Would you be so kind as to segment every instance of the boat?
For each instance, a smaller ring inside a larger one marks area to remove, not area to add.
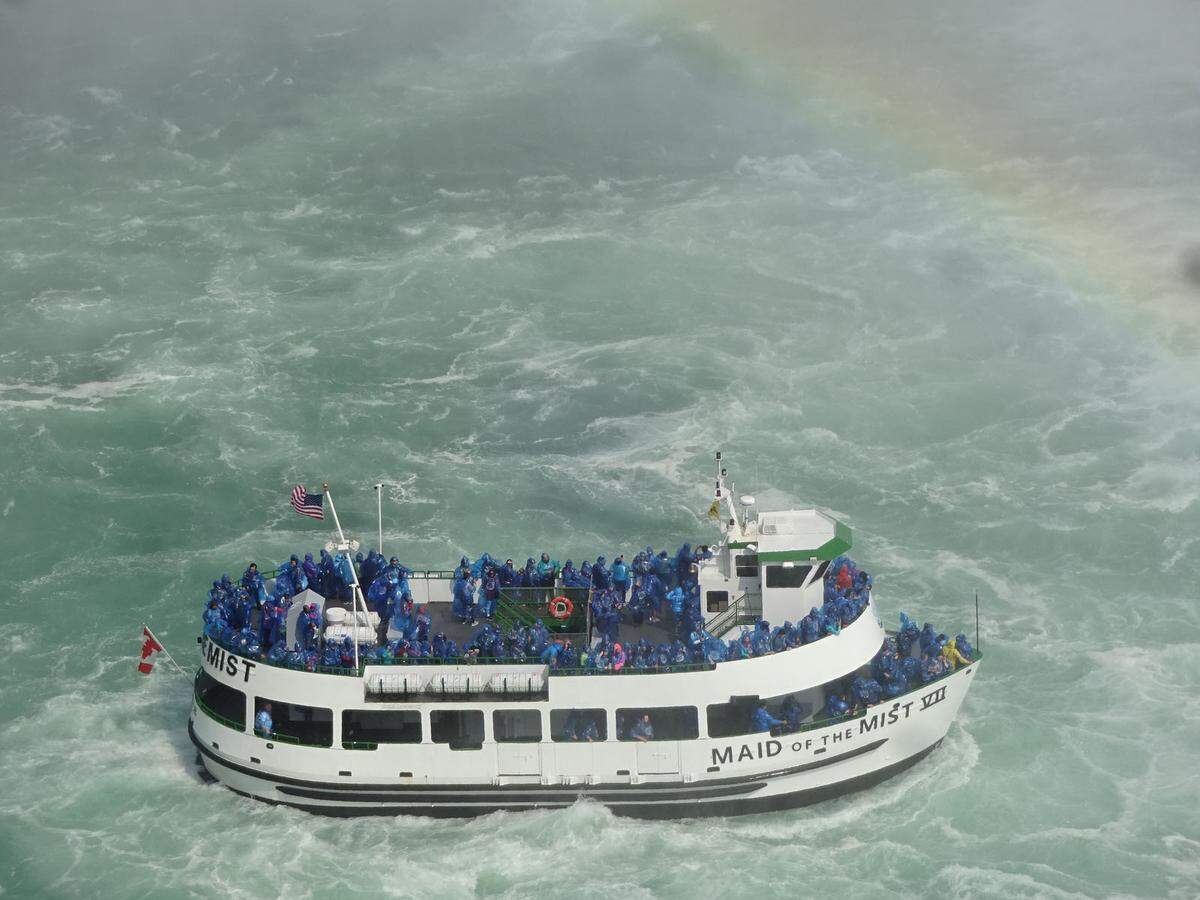
[[[319,565],[294,558],[267,578],[248,571],[240,587],[225,577],[210,590],[188,729],[205,777],[249,798],[331,816],[398,815],[469,817],[495,812],[562,808],[581,801],[599,802],[618,815],[656,819],[736,815],[789,809],[846,795],[877,784],[919,763],[943,741],[980,667],[981,654],[960,634],[954,640],[902,617],[901,628],[885,628],[875,600],[873,579],[850,560],[851,529],[818,507],[759,512],[752,497],[735,497],[718,452],[713,505],[715,543],[683,554],[639,553],[631,565],[645,609],[618,599],[610,570],[584,579],[564,565],[496,587],[499,558],[464,559],[456,570],[407,568],[376,553],[350,560],[359,547],[338,528]]]

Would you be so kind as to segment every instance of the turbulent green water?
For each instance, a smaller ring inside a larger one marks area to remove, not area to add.
[[[67,2],[9,0],[0,11],[0,517],[5,563],[0,669],[0,884],[10,897],[647,896],[1195,896],[1199,893],[1200,395],[1193,329],[1199,297],[1178,260],[1200,238],[1199,14],[1189,3],[846,7],[829,38],[850,41],[835,77],[877,59],[958,97],[955,109],[908,91],[912,120],[852,114],[829,68],[813,83],[771,83],[781,48],[721,49],[727,22],[689,10],[567,5]],[[204,589],[213,577],[325,543],[327,531],[284,506],[292,484],[330,482],[344,520],[367,542],[374,530],[373,481],[389,481],[385,544],[411,564],[444,565],[466,552],[589,554],[705,537],[711,451],[721,448],[739,487],[767,506],[815,502],[849,520],[882,609],[972,631],[974,592],[983,600],[985,666],[943,748],[907,774],[865,794],[790,813],[661,825],[618,820],[596,805],[449,824],[416,819],[328,821],[254,803],[196,780],[186,730],[190,685],[163,672],[140,679],[132,667],[142,621],[191,664]],[[960,138],[985,149],[934,159],[927,148]],[[875,84],[879,109],[893,109],[886,77]]]

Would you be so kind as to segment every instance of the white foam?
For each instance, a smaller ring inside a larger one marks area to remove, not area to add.
[[[106,106],[120,105],[123,99],[123,95],[121,91],[113,88],[108,88],[97,86],[90,86],[83,89],[82,92],[90,96],[100,104]]]

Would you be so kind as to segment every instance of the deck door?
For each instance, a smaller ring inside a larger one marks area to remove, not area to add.
[[[637,744],[637,758],[639,774],[674,774],[680,771],[678,742],[673,741],[661,741]]]
[[[499,775],[541,775],[541,745],[537,743],[501,743],[497,745]]]

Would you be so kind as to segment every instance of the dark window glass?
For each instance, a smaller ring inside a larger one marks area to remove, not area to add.
[[[750,555],[743,555],[735,557],[736,574],[740,577],[757,577],[759,564],[757,554]]]
[[[706,594],[707,612],[721,612],[726,610],[729,605],[729,596],[728,591],[708,591]]]
[[[751,718],[757,707],[757,699],[750,697],[746,697],[719,704],[711,704],[707,706],[708,737],[718,738],[749,734],[754,730],[750,723]]]
[[[618,739],[624,741],[640,741],[645,734],[648,741],[682,740],[695,739],[698,735],[698,716],[696,707],[688,706],[675,707],[629,708],[617,709]],[[648,724],[643,720],[648,716]]]
[[[493,726],[494,734],[496,742],[540,742],[542,736],[541,715],[538,710],[495,710],[493,714]]]
[[[344,743],[420,743],[422,739],[421,714],[417,710],[347,710],[342,712],[342,739]]]
[[[821,562],[813,576],[812,582],[816,582],[823,578],[830,564],[829,559]]]
[[[807,565],[801,566],[786,567],[780,566],[766,566],[766,588],[797,588],[803,586],[812,567]]]
[[[246,698],[244,693],[225,685],[213,678],[201,668],[195,684],[195,694],[203,709],[211,714],[228,727],[245,730]]]
[[[448,743],[451,749],[481,749],[484,736],[484,727],[483,712],[476,710],[435,710],[430,713],[430,721],[431,739],[436,743]]]
[[[554,742],[570,742],[603,741],[607,739],[607,721],[605,709],[560,709],[551,711],[551,737]]]
[[[269,702],[271,706],[272,732],[270,739],[279,742],[328,747],[332,745],[333,715],[330,709],[312,707],[264,698],[256,698],[255,717]]]
[[[735,698],[726,703],[709,705],[707,709],[708,735],[713,738],[731,737],[752,734],[758,730],[753,723],[753,717],[760,703],[764,705],[771,716],[785,722],[775,730],[787,733],[810,719],[814,711],[823,704],[824,688],[811,688],[802,691],[765,698],[761,700],[752,696]]]

